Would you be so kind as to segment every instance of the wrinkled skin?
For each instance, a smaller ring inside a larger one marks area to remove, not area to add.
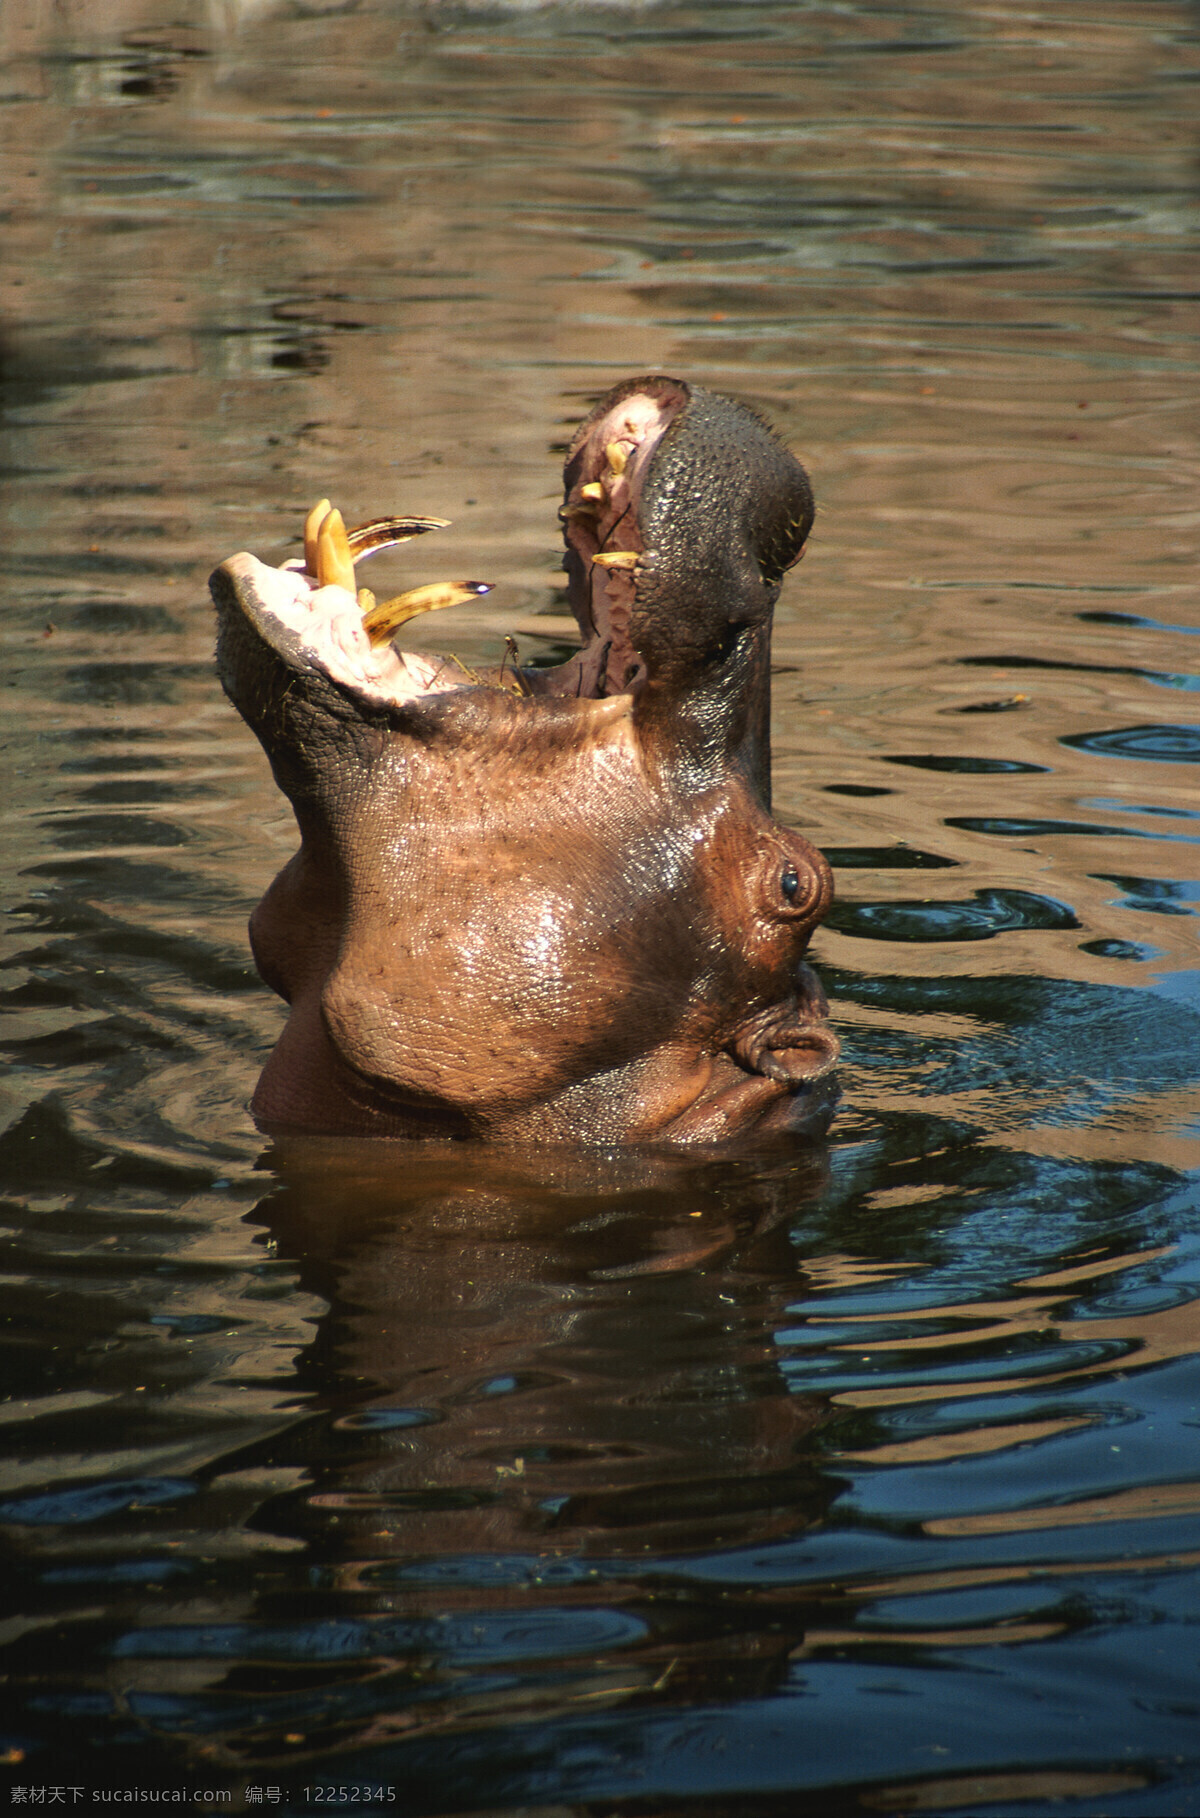
[[[265,1126],[349,1135],[484,1137],[494,1141],[714,1143],[825,1124],[836,1048],[819,983],[800,959],[832,896],[829,869],[819,852],[768,814],[769,637],[783,571],[799,556],[813,513],[804,470],[750,410],[680,381],[650,377],[617,387],[580,427],[565,465],[566,568],[583,647],[559,669],[471,678],[436,659],[368,645],[352,593],[239,555],[212,577],[221,622],[218,661],[227,693],[259,738],[295,811],[303,844],[254,913],[250,934],[260,973],[291,1005],[288,1024],[261,1078],[252,1109]]]

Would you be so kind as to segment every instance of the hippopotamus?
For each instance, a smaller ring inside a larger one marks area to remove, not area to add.
[[[307,521],[304,556],[273,567],[244,552],[222,563],[210,582],[219,618],[218,669],[227,694],[260,741],[297,819],[301,845],[253,913],[250,939],[260,975],[291,1007],[250,1107],[262,1128],[347,1136],[479,1138],[494,1142],[723,1145],[827,1124],[838,1048],[819,981],[802,957],[832,898],[831,870],[818,849],[771,817],[769,802],[769,668],[772,615],[785,573],[801,555],[815,510],[805,469],[752,408],[696,385],[659,375],[625,381],[600,400],[574,436],[564,465],[564,567],[582,646],[561,665],[468,671],[458,662],[402,650],[393,632],[414,612],[486,592],[486,583],[432,584],[381,604],[356,584],[355,564],[374,549],[426,532],[445,520],[391,517],[350,530],[324,500]]]

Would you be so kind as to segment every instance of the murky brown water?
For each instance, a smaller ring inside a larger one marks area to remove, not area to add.
[[[189,1787],[299,1813],[344,1787],[358,1810],[749,1818],[901,1811],[1165,1816],[1199,1813],[1200,1009],[1196,537],[1196,12],[1181,1],[945,5],[444,6],[8,0],[0,15],[6,856],[2,1507],[8,1542],[6,1770],[23,1794]],[[822,510],[808,557],[787,588],[776,640],[776,805],[836,861],[839,904],[814,946],[847,1043],[843,1104],[826,1146],[784,1162],[648,1165],[628,1158],[267,1149],[244,1106],[283,1015],[249,966],[244,917],[294,843],[289,814],[213,677],[206,573],[233,549],[282,550],[322,493],[357,518],[400,509],[454,518],[438,547],[389,558],[397,586],[461,571],[498,583],[486,605],[429,623],[427,643],[484,659],[513,628],[530,655],[562,640],[555,452],[594,394],[638,370],[668,370],[760,402],[811,466]]]

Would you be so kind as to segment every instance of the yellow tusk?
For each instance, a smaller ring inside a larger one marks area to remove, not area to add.
[[[412,589],[372,607],[364,616],[363,624],[372,645],[387,642],[404,623],[421,614],[454,606],[491,591],[492,584],[472,581],[429,584]]]
[[[352,556],[356,563],[377,551],[401,545],[428,531],[447,527],[451,521],[439,518],[406,516],[393,516],[372,521],[347,529],[347,538]]]
[[[606,498],[603,486],[597,480],[583,485],[580,489],[580,498],[601,502]]]
[[[639,553],[634,551],[621,551],[608,553],[598,553],[592,557],[593,564],[611,569],[626,570],[634,568],[640,559]]]
[[[329,511],[321,522],[317,537],[316,574],[319,586],[339,585],[355,596],[356,592],[353,561],[341,513],[336,507]]]
[[[357,601],[360,611],[365,617],[376,609],[376,597],[372,590],[364,587],[357,590]]]
[[[619,476],[624,473],[628,459],[628,452],[622,443],[614,440],[607,445],[605,451],[610,469],[615,476]]]
[[[317,539],[320,525],[331,508],[329,499],[322,499],[309,511],[305,519],[303,536],[305,565],[307,572],[315,576],[317,571]]]

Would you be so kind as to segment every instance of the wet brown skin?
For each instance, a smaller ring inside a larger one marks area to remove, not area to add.
[[[812,519],[811,495],[801,466],[749,409],[682,382],[653,376],[615,388],[580,428],[566,461],[564,520],[571,599],[584,638],[580,654],[558,669],[471,679],[428,660],[366,649],[350,593],[237,556],[217,569],[212,585],[221,623],[217,662],[229,696],[260,739],[296,814],[303,844],[254,913],[250,935],[262,977],[291,1004],[288,1024],[261,1078],[252,1107],[263,1126],[335,1134],[591,1143],[714,1143],[825,1124],[837,1047],[818,982],[800,960],[831,899],[830,870],[817,850],[769,817],[769,625],[784,570],[799,556]]]

